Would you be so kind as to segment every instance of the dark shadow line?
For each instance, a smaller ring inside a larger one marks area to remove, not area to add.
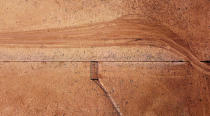
[[[199,61],[205,63],[210,63],[210,60],[207,60],[203,61]]]
[[[61,61],[0,61],[1,62],[190,62],[188,61],[181,61],[183,60],[177,61],[99,61],[101,60],[94,61],[90,60],[92,61],[65,61],[59,60]],[[203,62],[210,62],[210,61],[200,61]]]

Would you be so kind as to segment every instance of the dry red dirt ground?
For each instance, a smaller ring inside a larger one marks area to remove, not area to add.
[[[209,63],[210,57],[210,0],[96,0],[75,0],[0,0],[0,116],[85,116],[163,116],[208,116],[210,113],[210,78],[210,67]],[[96,61],[97,67],[93,68],[90,61]]]

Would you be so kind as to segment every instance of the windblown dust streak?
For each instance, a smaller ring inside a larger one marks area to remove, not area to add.
[[[113,46],[130,46],[147,45],[151,45],[169,50],[186,57],[185,61],[186,60],[190,62],[196,69],[206,74],[210,75],[210,67],[204,63],[200,62],[200,61],[194,54],[191,50],[188,43],[182,38],[168,28],[160,24],[151,24],[149,23],[141,17],[137,15],[127,15],[129,16],[124,16],[112,21],[99,23],[92,25],[88,25],[77,27],[71,27],[60,29],[39,30],[35,31],[6,33],[0,33],[0,45],[10,47],[75,47],[73,48],[80,47],[95,47],[102,46],[106,47]]]

